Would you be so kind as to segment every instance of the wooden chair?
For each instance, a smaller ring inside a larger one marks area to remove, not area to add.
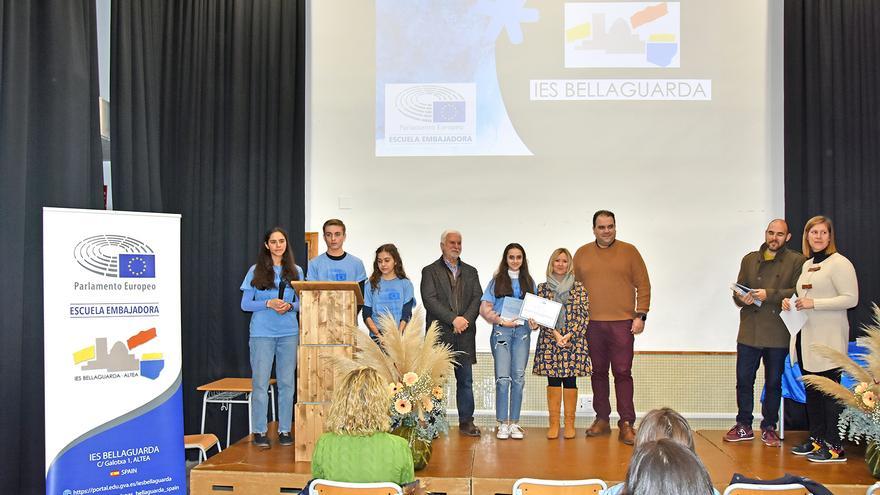
[[[321,479],[314,479],[309,486],[309,495],[403,495],[403,490],[399,485],[392,483],[385,482],[379,483],[358,483],[338,482]]]
[[[222,451],[222,448],[218,438],[213,434],[208,433],[206,434],[202,434],[184,435],[184,445],[185,449],[199,449],[199,456],[198,463],[200,463],[207,459],[207,451],[211,449],[213,446],[217,446],[218,453]]]
[[[812,495],[802,484],[793,484],[773,485],[761,484],[739,483],[733,483],[726,488],[722,495]]]
[[[880,494],[880,482],[878,482],[868,488],[866,494],[867,495],[876,495]]]
[[[602,490],[607,489],[607,485],[603,480],[597,479],[569,480],[550,480],[526,478],[521,478],[514,483],[512,495],[596,495]]]

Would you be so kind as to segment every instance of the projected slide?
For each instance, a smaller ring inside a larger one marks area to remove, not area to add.
[[[605,2],[601,3],[565,3],[565,68],[634,68],[657,67],[680,68],[680,6],[678,2]]]
[[[533,155],[517,134],[505,108],[496,71],[495,42],[503,35],[513,45],[524,41],[520,24],[536,22],[539,17],[537,9],[523,7],[524,2],[513,0],[446,1],[418,0],[403,2],[391,0],[376,0],[376,156],[524,155]]]

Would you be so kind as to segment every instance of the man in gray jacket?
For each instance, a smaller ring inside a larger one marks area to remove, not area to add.
[[[472,365],[476,363],[475,334],[482,290],[476,269],[460,260],[462,237],[458,231],[448,230],[441,235],[440,246],[443,256],[431,264],[423,268],[421,280],[421,297],[427,313],[427,321],[429,325],[434,321],[438,323],[441,342],[448,344],[459,353],[456,358],[457,364],[454,370],[456,381],[456,398],[459,421],[460,433],[469,436],[480,436],[480,429],[474,425],[473,416],[475,406],[472,385]]]
[[[791,297],[805,260],[801,254],[785,247],[786,242],[791,238],[786,221],[776,218],[768,226],[765,232],[765,242],[758,251],[747,254],[742,260],[737,283],[752,290],[744,294],[734,292],[733,299],[735,304],[740,307],[740,322],[737,340],[736,385],[738,412],[735,425],[725,434],[724,441],[735,442],[755,439],[753,431],[754,385],[757,370],[762,360],[765,368],[765,398],[762,406],[761,437],[765,445],[778,448],[781,443],[776,431],[781,395],[781,380],[790,339],[789,333],[779,314],[782,299]]]

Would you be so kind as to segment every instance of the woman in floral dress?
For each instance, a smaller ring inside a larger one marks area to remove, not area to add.
[[[554,328],[541,327],[535,351],[533,373],[548,378],[547,395],[549,419],[548,439],[558,438],[561,406],[564,402],[564,438],[575,438],[574,424],[577,399],[576,377],[589,376],[591,370],[586,333],[589,316],[589,301],[587,291],[581,283],[574,280],[571,252],[564,248],[557,248],[551,255],[546,272],[547,281],[538,285],[537,296],[560,302],[564,306]]]

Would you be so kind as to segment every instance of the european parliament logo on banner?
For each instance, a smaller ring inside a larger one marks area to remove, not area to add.
[[[155,278],[155,255],[151,254],[119,254],[119,278]]]

